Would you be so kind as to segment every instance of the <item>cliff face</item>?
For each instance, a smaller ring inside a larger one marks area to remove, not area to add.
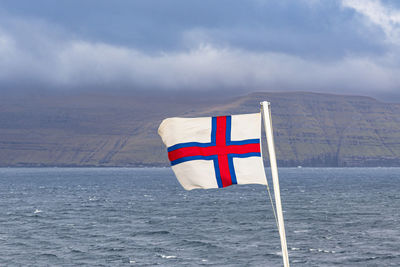
[[[0,166],[159,166],[168,164],[166,152],[157,133],[158,126],[163,118],[174,116],[204,116],[259,112],[259,102],[266,100],[271,102],[277,154],[279,166],[400,166],[400,105],[383,103],[368,97],[331,95],[295,92],[297,93],[255,93],[221,102],[181,97],[142,97],[126,94],[107,95],[103,94],[48,94],[24,96],[2,97],[0,101]]]
[[[255,93],[236,100],[230,107],[226,106],[221,109],[227,112],[250,112],[254,108],[254,104],[266,99],[271,102],[272,115],[278,160],[281,166],[294,166],[298,165],[309,166],[400,166],[400,135],[399,131],[400,125],[400,105],[383,103],[371,98],[355,96],[344,96],[308,93]]]

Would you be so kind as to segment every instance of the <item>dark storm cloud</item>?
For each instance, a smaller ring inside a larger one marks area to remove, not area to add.
[[[0,5],[0,83],[3,87],[32,85],[57,88],[114,88],[121,87],[195,90],[219,88],[243,91],[264,90],[303,90],[347,92],[365,94],[394,93],[398,88],[400,74],[399,57],[399,23],[397,2],[365,0],[322,1],[312,0],[290,1],[265,1],[261,0],[245,1],[112,1],[91,0],[81,1],[15,1],[3,0]]]
[[[2,5],[9,13],[17,16],[31,18],[43,18],[50,24],[56,24],[85,39],[92,41],[127,46],[146,51],[165,51],[187,49],[198,45],[198,42],[205,42],[220,46],[226,46],[255,51],[272,51],[319,57],[334,57],[346,55],[350,51],[356,53],[382,53],[383,47],[378,38],[370,38],[371,32],[379,38],[379,30],[371,29],[353,20],[354,11],[343,9],[340,0],[321,3],[314,1],[236,1],[224,0],[182,1],[178,0],[160,1],[151,0],[141,1],[106,1],[102,0],[70,1],[21,1],[5,0]]]

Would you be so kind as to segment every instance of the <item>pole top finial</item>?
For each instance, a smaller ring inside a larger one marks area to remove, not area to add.
[[[270,105],[270,102],[266,101],[264,101],[260,102],[260,104],[261,106],[266,105]]]

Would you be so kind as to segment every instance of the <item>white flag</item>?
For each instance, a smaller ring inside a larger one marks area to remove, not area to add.
[[[169,118],[164,120],[159,127],[158,132],[162,139],[168,150],[168,156],[173,170],[178,180],[185,189],[189,190],[197,188],[221,188],[235,184],[267,184],[261,153],[261,147],[260,143],[261,135],[261,113],[255,113],[253,114],[247,114],[227,116],[192,118]]]

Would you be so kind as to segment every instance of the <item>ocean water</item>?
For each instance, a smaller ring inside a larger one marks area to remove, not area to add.
[[[0,170],[0,266],[212,266],[282,266],[279,238],[266,188],[260,185],[232,186],[224,189],[183,191],[169,168],[140,169],[123,168],[4,168]],[[400,266],[400,168],[280,168],[281,191],[291,266]]]

